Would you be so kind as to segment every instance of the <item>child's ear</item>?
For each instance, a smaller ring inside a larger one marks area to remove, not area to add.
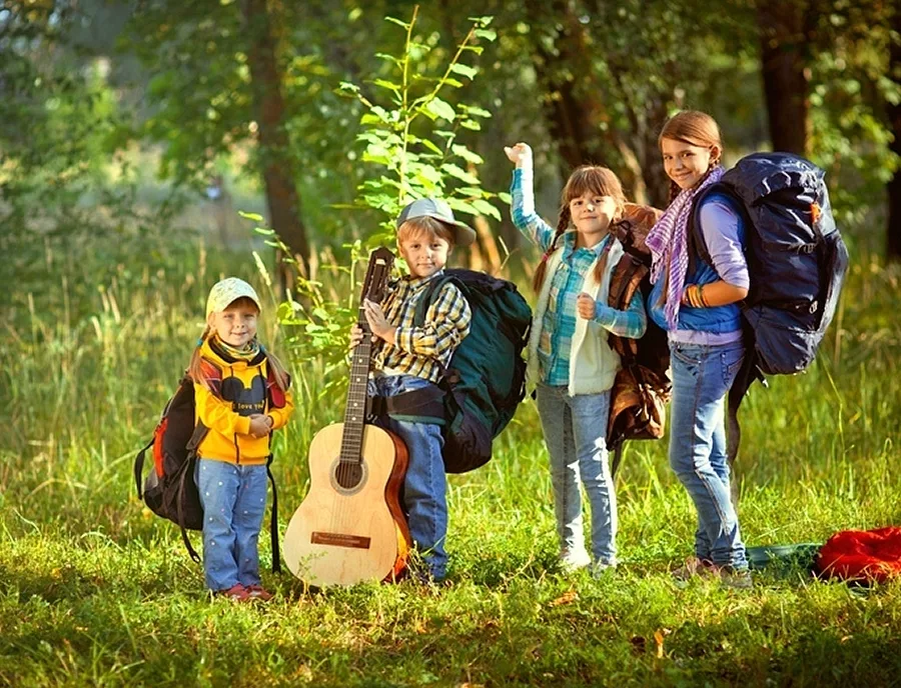
[[[214,325],[214,318],[215,314],[214,313],[210,313],[207,317],[207,327],[211,330],[213,329]]]

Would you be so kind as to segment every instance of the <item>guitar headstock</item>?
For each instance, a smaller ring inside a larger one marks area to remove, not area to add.
[[[361,294],[361,309],[363,300],[368,299],[379,304],[383,299],[389,276],[396,256],[388,248],[380,247],[371,252]],[[365,322],[365,318],[361,317],[361,323]]]

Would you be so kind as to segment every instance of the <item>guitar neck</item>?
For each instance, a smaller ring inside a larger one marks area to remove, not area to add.
[[[362,293],[357,324],[364,334],[359,344],[353,349],[340,458],[343,463],[363,463],[361,454],[368,393],[368,380],[372,347],[372,333],[364,313],[363,301],[368,298],[380,303],[394,258],[393,254],[386,248],[378,248],[371,254]]]
[[[361,462],[361,453],[368,392],[368,380],[371,364],[371,353],[372,349],[371,332],[365,318],[361,318],[360,326],[364,333],[363,340],[353,349],[347,398],[345,409],[344,426],[340,458],[342,462],[357,463]]]

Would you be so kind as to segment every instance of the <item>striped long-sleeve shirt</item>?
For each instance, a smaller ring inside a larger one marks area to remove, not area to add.
[[[545,276],[552,281],[538,345],[539,368],[542,380],[549,385],[566,385],[569,381],[569,358],[577,317],[576,298],[583,289],[584,276],[613,239],[610,234],[592,248],[576,248],[577,231],[566,231],[562,239],[563,255],[555,274]],[[555,231],[535,212],[531,166],[515,169],[511,189],[513,222],[520,232],[544,251],[551,245]],[[646,315],[641,293],[637,290],[626,311],[617,310],[601,301],[596,301],[595,320],[600,326],[616,335],[634,339],[642,336],[646,328]]]
[[[426,312],[424,322],[421,327],[414,327],[414,317],[417,305],[431,281],[443,275],[443,271],[426,278],[417,279],[406,277],[390,285],[382,306],[388,322],[397,328],[393,345],[379,339],[374,348],[374,368],[389,374],[409,374],[437,383],[441,376],[441,365],[448,367],[454,351],[469,333],[471,317],[470,305],[457,286],[450,283],[443,285]]]

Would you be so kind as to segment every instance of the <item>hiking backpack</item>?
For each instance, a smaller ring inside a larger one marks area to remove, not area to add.
[[[620,463],[625,441],[635,439],[660,439],[665,433],[665,408],[670,398],[671,384],[668,374],[670,360],[667,333],[648,318],[645,334],[639,339],[631,339],[608,334],[608,344],[620,356],[621,368],[617,373],[611,393],[606,443],[609,450],[614,452],[610,471],[615,474]],[[626,203],[624,219],[611,226],[611,231],[623,246],[623,254],[612,273],[608,293],[608,305],[618,310],[627,310],[636,291],[640,291],[645,302],[652,288],[650,281],[651,254],[645,243],[646,236],[660,216],[660,211],[652,207]]]
[[[198,448],[209,431],[202,423],[195,424],[195,400],[193,379],[185,372],[176,391],[166,404],[150,441],[137,454],[133,469],[138,496],[152,512],[171,521],[180,527],[183,543],[191,558],[199,564],[202,560],[191,544],[186,530],[203,531],[203,510],[194,476]],[[267,473],[273,492],[270,528],[273,561],[272,572],[280,572],[277,520],[277,490],[270,468],[272,457],[270,453],[267,463]],[[201,362],[210,379],[221,379],[221,370],[207,361]],[[143,473],[146,451],[152,449],[153,466],[145,479]],[[270,391],[275,380],[269,379]]]
[[[442,378],[437,387],[426,388],[391,397],[371,397],[369,413],[441,423],[444,440],[443,456],[446,473],[464,473],[484,465],[491,457],[492,440],[506,427],[525,395],[525,362],[522,352],[527,343],[532,311],[513,283],[480,272],[463,269],[446,269],[444,276],[433,279],[417,304],[413,326],[422,327],[428,309],[445,284],[454,283],[470,304],[472,315],[469,332],[455,351],[448,369],[442,369]]]
[[[734,460],[740,439],[737,411],[743,397],[755,379],[766,385],[764,375],[791,374],[804,370],[815,357],[817,349],[833,317],[848,264],[848,252],[835,225],[823,171],[808,161],[792,153],[754,153],[742,159],[695,200],[689,234],[690,251],[712,265],[701,231],[698,214],[701,200],[714,192],[724,194],[734,200],[744,220],[746,251],[750,284],[748,296],[741,305],[746,347],[744,363],[729,393],[729,459]]]

